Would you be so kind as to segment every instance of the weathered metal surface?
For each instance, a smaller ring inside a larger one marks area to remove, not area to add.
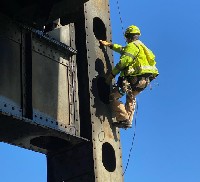
[[[37,1],[36,5],[26,8],[26,6],[32,4],[32,1],[26,4],[21,14],[15,11],[18,18],[34,26],[39,27],[51,19],[61,15],[67,18],[61,20],[68,24],[64,26],[60,25],[57,29],[49,32],[50,37],[35,29],[24,26],[18,26],[3,20],[5,27],[0,27],[0,47],[4,46],[4,39],[7,47],[4,51],[11,49],[12,54],[6,54],[0,53],[0,64],[3,63],[4,67],[0,68],[4,76],[11,80],[10,85],[2,79],[0,79],[2,86],[0,93],[0,140],[9,143],[46,154],[47,154],[48,182],[75,182],[79,181],[96,182],[108,181],[111,182],[118,181],[123,182],[122,171],[122,162],[119,130],[112,126],[113,119],[109,106],[108,98],[110,87],[105,84],[104,80],[107,70],[111,70],[113,63],[113,58],[111,50],[105,48],[99,44],[99,39],[106,39],[111,41],[111,32],[109,6],[108,0],[101,0],[90,1],[84,5],[85,0],[78,0],[74,1],[53,1],[47,3],[46,10],[42,16],[38,11],[38,2],[41,11],[45,1],[41,2]],[[8,58],[14,66],[10,68],[7,62]],[[16,62],[13,61],[14,52],[16,57]],[[14,78],[8,74],[12,74],[16,77]],[[7,90],[7,85],[12,90]],[[71,5],[66,7],[67,2]],[[28,15],[23,19],[24,14]],[[64,10],[67,14],[62,14]],[[77,49],[77,55],[74,55]],[[58,3],[58,6],[53,3]]]
[[[34,52],[33,53],[33,72],[32,70],[33,75],[32,79],[33,85],[32,85],[33,106],[34,112],[37,112],[44,113],[55,120],[66,125],[69,125],[69,109],[70,105],[68,95],[68,83],[67,76],[68,68],[65,66],[49,59],[48,58]]]
[[[119,130],[112,126],[113,118],[109,106],[98,96],[107,89],[105,84],[104,87],[99,87],[100,80],[104,77],[107,71],[111,71],[112,66],[113,62],[112,52],[108,49],[106,49],[99,44],[99,39],[106,39],[111,42],[111,32],[110,19],[109,4],[108,0],[104,0],[102,1],[90,1],[86,3],[84,8],[85,14],[86,41],[87,50],[88,68],[89,83],[90,99],[90,109],[91,115],[92,131],[93,151],[94,161],[95,181],[108,181],[112,182],[117,181],[123,181],[122,170],[122,165],[120,141]],[[110,93],[108,92],[104,93],[105,97]]]
[[[48,182],[73,181],[94,181],[93,160],[91,142],[84,145],[74,147],[68,150],[63,151],[63,153],[48,153],[47,158],[47,170]],[[77,69],[76,62],[77,57],[73,56],[74,57],[70,57],[68,77],[69,89],[69,99],[70,103],[74,103],[70,108],[70,124],[76,126],[76,132],[80,134],[80,125],[79,110],[79,106],[78,91]],[[51,32],[50,34],[61,41],[70,41],[70,46],[75,48],[75,33],[74,24],[70,24],[66,30],[67,27],[62,27]],[[70,35],[70,39],[65,40],[65,35],[69,30]],[[89,130],[85,132],[90,132]]]
[[[0,96],[0,112],[4,112],[12,114],[16,116],[22,116],[22,110],[20,106],[11,100],[6,97]]]
[[[0,74],[1,72],[0,81],[0,103],[3,104],[1,108],[2,111],[10,112],[10,113],[18,115],[21,115],[21,85],[20,64],[20,44],[14,40],[18,39],[18,34],[19,34],[16,30],[16,38],[13,34],[5,36],[4,32],[1,26],[0,31],[1,29],[0,33],[0,47],[1,51],[0,58]],[[11,36],[13,40],[11,40]]]
[[[0,81],[0,141],[9,143],[39,152],[46,153],[50,151],[55,151],[53,147],[57,143],[62,143],[66,140],[69,142],[67,148],[83,141],[82,139],[79,139],[80,131],[79,126],[78,103],[79,100],[75,88],[78,84],[74,80],[76,77],[76,70],[75,59],[71,57],[74,53],[69,52],[76,49],[66,46],[67,50],[63,51],[63,45],[71,44],[70,31],[67,25],[63,32],[63,37],[59,31],[59,36],[67,41],[62,41],[54,39],[49,36],[48,40],[43,36],[39,35],[30,29],[19,26],[11,22],[8,18],[4,19],[1,16],[0,22],[6,26],[0,28],[0,45],[1,49],[0,58],[0,70],[1,74]],[[72,32],[75,28],[70,28]],[[63,146],[60,144],[60,150]]]
[[[50,59],[51,59],[56,62],[65,66],[69,66],[69,60],[68,62],[69,57],[69,55],[67,59],[67,56],[56,50],[51,48],[50,46],[45,46],[47,45],[43,44],[37,39],[33,36],[32,45],[32,47],[33,51]]]
[[[78,102],[78,96],[75,89],[77,84],[75,78],[77,74],[74,61],[74,56],[69,56],[67,57],[61,52],[53,50],[37,38],[33,40],[33,103],[34,113],[33,120],[37,121],[41,121],[37,115],[43,115],[42,118],[47,119],[52,122],[54,129],[56,126],[61,129],[74,130],[78,135],[79,131],[79,127]],[[69,45],[71,44],[70,31],[68,27],[72,25],[67,25],[47,33],[60,42]],[[37,81],[40,80],[40,82]]]
[[[47,157],[47,161],[48,169],[47,167],[48,173],[48,182],[76,182],[74,181],[86,182],[95,181],[94,177],[93,168],[93,160],[91,156],[92,156],[92,147],[91,143],[84,143],[86,144],[81,144],[75,146],[69,150],[64,151],[61,153],[49,153]]]
[[[78,90],[78,86],[77,69],[76,56],[71,56],[70,59],[70,74],[72,75],[68,75],[68,78],[72,78],[70,79],[71,84],[69,84],[71,92],[70,90],[70,102],[75,104],[71,105],[71,109],[70,107],[71,112],[70,116],[71,118],[70,120],[71,124],[75,125],[76,127],[77,132],[80,134],[80,124],[79,107],[79,101]],[[74,23],[70,23],[69,26],[70,42],[70,46],[75,49],[76,49],[75,40],[75,28]]]
[[[72,148],[71,147],[83,142],[88,142],[87,140],[77,136],[75,136],[73,132],[66,133],[66,132],[59,130],[55,130],[35,123],[34,124],[32,120],[22,117],[14,116],[10,115],[10,113],[0,112],[0,141],[1,141],[18,146],[24,148],[35,151],[45,154],[52,152],[60,152],[64,150],[68,150]]]
[[[56,49],[66,55],[66,54],[71,56],[72,55],[76,54],[77,52],[76,50],[71,47],[67,45],[68,41],[59,41],[58,42],[59,38],[60,37],[57,37],[57,41],[54,37],[48,35],[51,35],[51,33],[48,33],[48,34],[43,31],[38,30],[28,26],[21,24],[19,24],[17,25],[27,31],[32,33],[34,37],[39,39],[43,41],[44,43],[45,44],[49,46],[53,47],[53,49]],[[66,36],[69,36],[69,34],[64,35],[64,34],[60,36],[61,37],[63,37],[64,36],[66,40]],[[64,28],[67,30],[66,28],[67,26]],[[71,39],[69,38],[68,38],[69,40]]]

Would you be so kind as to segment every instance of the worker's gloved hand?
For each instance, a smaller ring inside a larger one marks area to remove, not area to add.
[[[108,86],[109,85],[114,77],[115,76],[111,73],[105,78],[105,82]]]
[[[113,44],[111,43],[106,41],[100,40],[99,41],[100,43],[105,46],[111,46]]]

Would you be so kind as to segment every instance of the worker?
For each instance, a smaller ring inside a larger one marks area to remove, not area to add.
[[[117,82],[117,86],[113,88],[109,98],[110,98],[111,107],[116,117],[117,122],[112,123],[117,127],[126,129],[132,127],[132,122],[136,105],[136,96],[148,86],[150,82],[158,76],[158,70],[156,67],[155,56],[152,51],[143,44],[139,39],[141,33],[139,28],[134,25],[130,25],[126,30],[124,35],[126,39],[127,45],[123,47],[117,44],[113,44],[105,40],[100,40],[100,43],[105,46],[107,46],[113,50],[121,54],[119,61],[106,78],[106,83],[110,84],[113,78],[120,73],[120,75]],[[118,100],[124,95],[126,95],[126,101],[125,105]]]

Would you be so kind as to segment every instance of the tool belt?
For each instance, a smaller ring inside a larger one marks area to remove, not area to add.
[[[128,84],[129,82],[131,89],[132,87],[132,91],[136,91],[140,92],[145,89],[150,82],[154,79],[155,79],[155,75],[154,77],[153,74],[149,73],[146,73],[141,75],[131,76],[119,77],[117,82],[117,86],[121,88],[123,88],[123,83],[124,81],[128,81]],[[142,81],[145,80],[146,82],[145,84],[141,85],[140,82]]]

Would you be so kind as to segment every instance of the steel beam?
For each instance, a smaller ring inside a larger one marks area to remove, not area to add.
[[[104,83],[104,77],[108,71],[110,71],[113,65],[113,59],[112,52],[108,49],[106,49],[99,44],[99,39],[106,39],[111,41],[111,31],[109,13],[109,6],[107,0],[101,1],[90,1],[84,5],[78,15],[75,24],[77,57],[76,58],[77,62],[79,94],[80,116],[80,136],[91,140],[90,144],[86,144],[83,148],[79,146],[76,150],[72,149],[61,154],[60,153],[47,155],[48,165],[48,182],[57,182],[61,181],[66,182],[70,181],[71,182],[81,181],[88,182],[98,182],[107,181],[111,182],[118,181],[123,182],[122,169],[122,156],[121,151],[119,130],[111,125],[114,120],[110,111],[108,97],[110,89],[111,88]],[[75,153],[74,158],[71,154],[69,157],[69,153]],[[82,156],[81,150],[86,156]],[[77,162],[79,162],[79,167],[77,167]]]
[[[84,6],[86,38],[86,47],[88,67],[89,87],[89,98],[91,118],[92,130],[93,153],[94,159],[94,165],[95,181],[123,181],[122,172],[122,156],[121,151],[119,130],[112,126],[113,121],[112,114],[107,100],[100,97],[103,94],[105,99],[109,94],[109,90],[107,85],[102,82],[104,77],[107,73],[107,71],[111,71],[113,64],[113,58],[112,53],[110,49],[106,49],[99,44],[100,39],[111,41],[110,9],[108,0],[97,0],[87,2]]]
[[[67,41],[57,40],[51,36],[29,27],[14,23],[8,18],[1,16],[0,23],[4,25],[0,29],[0,45],[1,49],[0,58],[0,73],[1,71],[0,83],[0,141],[9,143],[46,154],[55,150],[60,151],[62,147],[61,144],[57,147],[53,147],[53,143],[69,143],[64,148],[69,148],[81,142],[88,141],[80,137],[80,127],[78,101],[79,103],[78,95],[76,92],[77,82],[74,80],[77,74],[74,56],[76,50],[70,46],[71,44],[70,31],[75,30],[66,24],[66,29],[68,29],[68,34],[65,34]]]
[[[99,44],[99,39],[107,40],[111,41],[111,32],[109,2],[108,0],[91,0],[83,5],[84,0],[74,1],[76,7],[72,12],[69,5],[68,8],[66,2],[72,5],[72,1],[56,1],[62,10],[62,20],[65,24],[59,26],[46,34],[40,30],[20,24],[17,25],[8,19],[5,20],[1,15],[0,22],[6,26],[0,27],[0,46],[4,51],[0,53],[0,69],[3,78],[0,78],[0,141],[6,142],[15,145],[46,154],[47,158],[47,182],[75,182],[79,181],[92,182],[99,182],[106,181],[113,182],[118,181],[123,182],[122,169],[122,159],[119,129],[113,126],[114,119],[111,112],[108,99],[111,87],[104,83],[104,76],[113,68],[113,58],[112,51],[104,47]],[[45,17],[49,12],[43,16],[39,14],[38,25],[44,25]],[[57,10],[55,3],[54,9],[50,8],[53,13],[51,17],[61,16]],[[26,22],[33,26],[35,16],[28,14],[33,18]],[[63,14],[65,8],[70,10],[66,10],[69,16]],[[49,8],[52,2],[48,3]],[[22,12],[27,13],[28,9]]]

